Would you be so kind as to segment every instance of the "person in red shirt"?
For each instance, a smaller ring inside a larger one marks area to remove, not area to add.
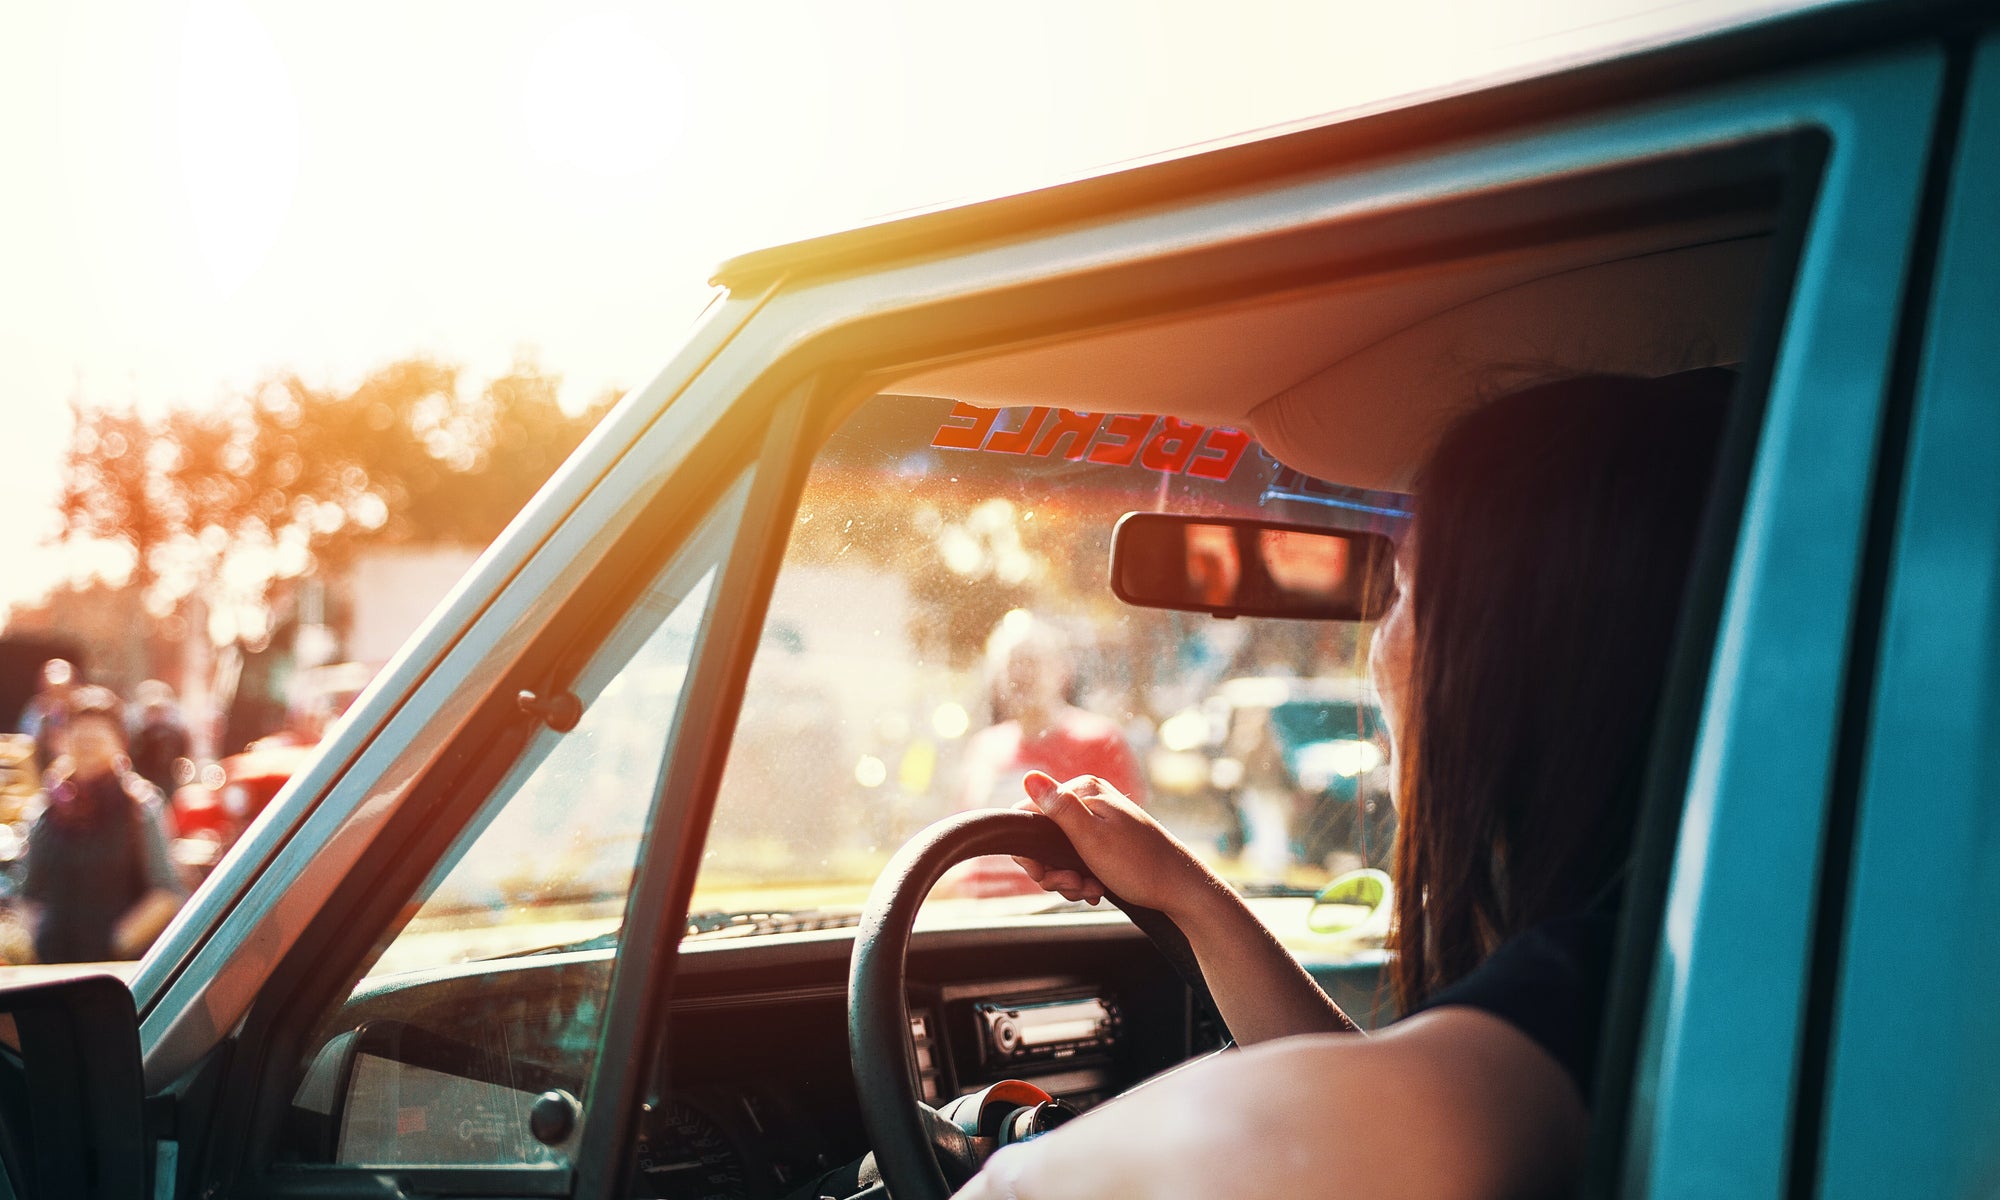
[[[1023,782],[1030,771],[1041,771],[1063,780],[1086,774],[1102,777],[1139,804],[1146,802],[1143,775],[1137,758],[1116,721],[1068,702],[1073,676],[1067,642],[1053,626],[1012,613],[988,639],[987,660],[992,681],[996,722],[973,736],[967,746],[961,809],[1012,807],[1023,792]],[[1009,858],[979,859],[947,877],[947,890],[961,896],[1036,894],[1041,888]]]

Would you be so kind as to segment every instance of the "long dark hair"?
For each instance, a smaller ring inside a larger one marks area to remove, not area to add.
[[[1404,1012],[1465,975],[1501,942],[1549,918],[1579,911],[1616,887],[1630,849],[1639,788],[1733,376],[1713,369],[1656,380],[1603,376],[1575,378],[1514,392],[1467,413],[1439,440],[1418,478],[1412,571],[1413,637],[1405,726],[1396,731],[1400,764],[1394,986]]]

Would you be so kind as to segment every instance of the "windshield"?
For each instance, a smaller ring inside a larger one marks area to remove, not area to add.
[[[1051,408],[980,409],[939,398],[877,396],[848,419],[818,453],[798,507],[751,675],[694,896],[691,933],[741,935],[811,926],[857,909],[887,857],[923,825],[962,809],[1013,806],[1027,770],[1101,775],[1134,796],[1231,880],[1253,894],[1308,893],[1344,870],[1387,864],[1395,817],[1388,795],[1387,747],[1365,673],[1367,624],[1231,619],[1125,606],[1107,583],[1111,528],[1129,511],[1265,516],[1276,521],[1400,532],[1405,497],[1338,487],[1282,467],[1242,431],[1160,418],[1078,413]],[[970,863],[939,884],[930,911],[1017,913],[1069,907],[1035,888],[1009,859]]]

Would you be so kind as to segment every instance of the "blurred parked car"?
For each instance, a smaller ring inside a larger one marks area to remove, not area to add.
[[[1382,866],[1390,859],[1395,827],[1385,735],[1376,699],[1365,682],[1358,679],[1255,676],[1227,680],[1206,699],[1162,723],[1151,766],[1155,789],[1206,799],[1220,809],[1225,825],[1219,841],[1225,853],[1255,853],[1259,838],[1277,839],[1276,849],[1298,864],[1324,865],[1332,855],[1353,854],[1365,866]],[[1267,793],[1283,793],[1285,812],[1269,812],[1258,804]]]
[[[176,858],[201,870],[217,859],[314,753],[328,726],[346,711],[374,675],[376,668],[368,663],[338,663],[302,672],[294,688],[289,727],[248,744],[243,750],[199,771],[195,780],[176,790],[171,801],[180,842],[206,842],[216,848],[206,862],[176,846]]]

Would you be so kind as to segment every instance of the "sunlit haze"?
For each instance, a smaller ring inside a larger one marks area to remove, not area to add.
[[[1621,0],[1161,3],[1156,0],[948,5],[931,2],[632,4],[358,1],[328,6],[217,0],[154,4],[50,3],[0,7],[0,401],[5,403],[7,468],[0,472],[0,605],[41,592],[61,575],[118,564],[119,555],[48,545],[69,399],[152,408],[209,403],[276,370],[335,386],[409,353],[430,353],[486,378],[526,354],[563,378],[566,403],[641,381],[668,355],[706,298],[710,266],[731,252],[908,208],[1019,189],[1136,156],[1618,45],[1647,42],[1774,6]]]

